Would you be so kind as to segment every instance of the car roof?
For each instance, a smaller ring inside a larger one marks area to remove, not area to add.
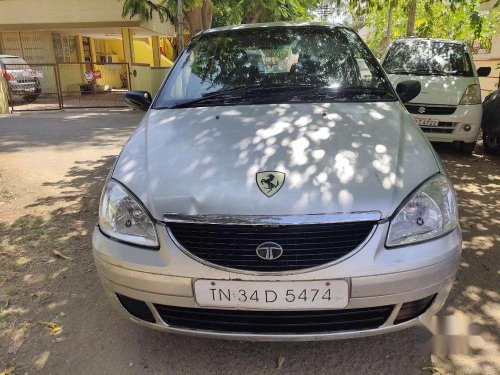
[[[409,37],[407,38],[400,38],[394,41],[394,42],[405,41],[427,41],[436,42],[449,43],[465,45],[466,43],[463,41],[447,39],[435,38],[427,38],[413,37]]]
[[[286,22],[271,22],[269,23],[263,23],[247,24],[226,26],[209,29],[198,33],[198,35],[211,33],[214,32],[220,32],[236,30],[241,30],[261,28],[284,27],[302,27],[313,26],[329,28],[341,27],[345,27],[344,25],[335,23],[321,22],[304,22],[300,23]]]

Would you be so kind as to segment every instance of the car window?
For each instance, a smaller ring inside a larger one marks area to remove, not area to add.
[[[390,74],[408,74],[431,75],[450,75],[473,76],[473,71],[469,56],[463,44],[446,42],[422,40],[407,40],[403,41],[394,42],[389,49],[383,62],[383,66],[386,72]]]
[[[385,89],[387,93],[387,98],[394,99],[392,90],[379,64],[368,49],[355,33],[347,29],[341,28],[313,27],[272,27],[208,33],[194,40],[179,59],[168,78],[157,99],[155,106],[161,107],[168,106],[176,101],[200,98],[208,94],[233,88],[278,85],[286,87],[309,86],[328,88],[334,91],[352,88]],[[290,91],[290,98],[280,94],[278,102],[290,100],[306,100],[315,94],[311,91],[300,94]],[[367,100],[374,97],[366,96]]]
[[[2,64],[7,65],[12,64],[10,65],[23,64],[27,64],[25,60],[19,57],[4,57],[0,59],[2,63]]]
[[[469,76],[473,72],[470,60],[464,46],[460,44],[441,42],[432,42],[432,49],[430,65],[432,71],[441,74],[457,74]]]

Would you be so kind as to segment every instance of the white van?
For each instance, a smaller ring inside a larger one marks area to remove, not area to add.
[[[482,114],[481,93],[478,76],[487,76],[492,68],[481,68],[476,71],[470,51],[464,42],[438,39],[411,38],[394,41],[388,48],[382,59],[382,65],[394,87],[400,82],[409,79],[418,80],[422,87],[420,94],[405,106],[430,141],[445,142],[459,142],[460,151],[465,154],[472,154],[479,134]]]

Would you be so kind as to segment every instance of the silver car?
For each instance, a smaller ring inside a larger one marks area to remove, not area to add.
[[[103,191],[93,243],[95,261],[105,292],[114,307],[130,320],[150,328],[209,337],[257,340],[321,340],[381,334],[413,326],[435,314],[443,305],[451,289],[460,255],[462,238],[453,188],[439,159],[403,105],[420,92],[420,83],[406,80],[393,89],[379,63],[354,31],[342,26],[315,23],[299,24],[278,23],[219,28],[198,34],[179,58],[154,100],[145,92],[129,92],[125,99],[132,107],[148,110],[141,123],[125,145],[109,175]]]

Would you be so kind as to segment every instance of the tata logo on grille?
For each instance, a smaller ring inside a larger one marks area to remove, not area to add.
[[[418,108],[418,112],[421,114],[422,114],[426,112],[426,108],[421,106],[421,107]]]
[[[281,257],[283,253],[283,248],[278,244],[274,242],[265,242],[261,244],[256,248],[256,253],[259,258],[266,260],[273,260],[277,259]]]

